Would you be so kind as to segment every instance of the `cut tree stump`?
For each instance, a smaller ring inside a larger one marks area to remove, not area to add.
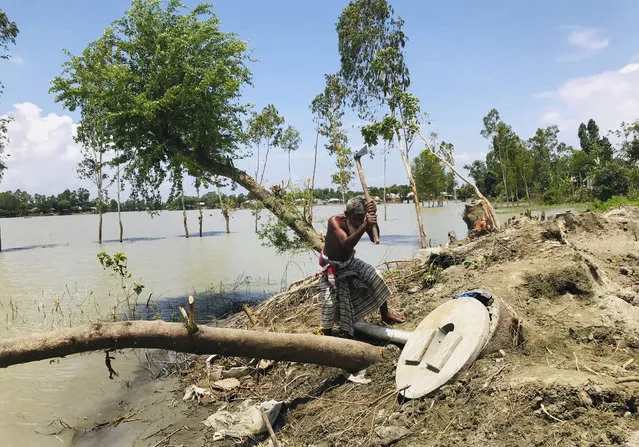
[[[462,213],[462,219],[466,224],[469,232],[483,233],[484,232],[497,231],[498,227],[496,223],[493,223],[487,204],[481,200],[474,200],[464,205],[464,209]],[[482,228],[478,228],[479,225]]]
[[[199,331],[190,335],[183,324],[158,321],[128,321],[100,323],[0,340],[0,368],[13,365],[90,351],[135,348],[162,349],[197,354],[214,354],[306,363],[341,368],[351,372],[362,370],[381,359],[381,351],[377,347],[361,342],[333,337],[304,334],[266,332],[199,326]]]

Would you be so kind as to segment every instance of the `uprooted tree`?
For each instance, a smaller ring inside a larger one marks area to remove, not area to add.
[[[134,0],[122,19],[114,21],[99,39],[89,44],[79,56],[66,52],[70,59],[64,65],[62,74],[53,80],[51,89],[57,101],[70,111],[80,110],[79,132],[84,128],[93,128],[98,119],[120,152],[120,158],[135,191],[146,199],[159,199],[159,187],[177,169],[183,169],[187,175],[209,181],[216,175],[228,178],[246,189],[311,248],[319,251],[322,247],[320,235],[303,219],[248,174],[234,166],[234,161],[241,157],[240,147],[246,142],[243,121],[250,107],[241,100],[242,89],[250,84],[252,75],[246,64],[249,60],[248,45],[234,34],[220,31],[220,22],[209,4],[201,4],[188,11],[178,0]]]
[[[157,321],[134,321],[99,323],[0,340],[0,368],[35,361],[91,351],[108,350],[132,348],[162,349],[199,354],[216,354],[308,363],[342,368],[351,371],[358,371],[381,359],[380,348],[359,341],[305,334],[263,332],[224,328],[198,327],[195,322],[193,301],[190,297],[191,310],[187,316],[185,309],[180,308],[187,325]]]

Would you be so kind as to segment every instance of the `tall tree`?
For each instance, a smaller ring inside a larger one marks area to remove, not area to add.
[[[335,156],[337,171],[331,175],[332,182],[340,188],[343,203],[345,203],[349,185],[354,176],[353,170],[354,164],[352,151],[348,145],[348,138],[344,131],[342,122],[344,102],[347,92],[342,80],[338,75],[325,75],[326,84],[324,92],[316,96],[312,105],[312,110],[317,114],[319,122],[319,133],[327,139],[325,147],[330,155]]]
[[[558,135],[559,131],[558,127],[553,125],[544,129],[538,128],[534,136],[528,140],[528,146],[531,152],[533,161],[533,171],[532,176],[534,179],[534,187],[537,192],[543,191],[549,188],[553,180],[552,160],[558,145]]]
[[[316,96],[312,102],[310,108],[313,114],[313,121],[315,124],[316,137],[314,147],[314,154],[313,169],[310,184],[310,201],[309,205],[308,218],[311,226],[313,223],[313,211],[315,203],[315,183],[319,142],[321,117],[316,107],[316,101],[321,101],[321,94]]]
[[[439,201],[441,194],[447,187],[447,177],[444,168],[436,156],[435,157],[429,149],[425,149],[412,161],[412,171],[414,175],[418,191],[422,199],[427,199],[433,201]]]
[[[337,22],[338,44],[341,63],[340,75],[348,89],[352,104],[362,118],[374,121],[374,125],[363,131],[367,143],[374,144],[380,135],[387,141],[391,138],[395,138],[412,189],[418,227],[419,240],[422,247],[427,247],[427,239],[424,230],[417,188],[412,174],[408,156],[408,145],[414,137],[416,130],[414,126],[419,111],[418,100],[407,92],[410,82],[409,71],[405,63],[403,49],[407,39],[402,29],[404,21],[395,15],[393,9],[386,0],[353,0],[345,7]],[[382,117],[376,116],[381,105],[390,113]]]
[[[293,126],[289,125],[283,132],[281,137],[280,144],[281,148],[286,151],[288,156],[289,186],[292,184],[291,171],[291,153],[299,149],[301,142],[300,134]]]
[[[127,178],[132,180],[134,188],[146,199],[156,202],[159,197],[159,187],[170,174],[169,165],[180,165],[194,178],[209,178],[215,175],[226,177],[245,188],[297,234],[310,247],[320,251],[323,244],[317,232],[248,174],[234,166],[234,161],[244,154],[240,149],[246,142],[242,124],[250,106],[240,101],[242,88],[251,83],[251,73],[247,65],[249,58],[246,44],[235,35],[221,31],[219,20],[208,4],[201,4],[189,11],[177,0],[134,0],[123,18],[114,22],[99,39],[89,44],[81,55],[75,56],[67,52],[70,60],[64,65],[62,74],[53,80],[51,91],[56,94],[55,99],[68,109],[81,111],[79,127],[89,126],[96,115],[103,119],[126,164]]]
[[[0,10],[0,59],[9,59],[8,49],[10,44],[14,44],[19,31],[15,22],[10,21],[6,13],[2,10]],[[4,157],[4,152],[8,142],[7,131],[7,127],[12,118],[9,116],[0,116],[0,181],[2,180],[3,174],[6,167]],[[0,79],[0,96],[1,96],[4,88]],[[0,251],[2,251],[1,234],[1,229],[0,232]]]
[[[495,147],[495,137],[497,132],[498,126],[501,121],[498,111],[494,108],[483,118],[484,128],[479,132],[483,137],[491,141],[491,148],[499,165],[499,171],[502,177],[504,190],[503,194],[506,199],[509,197],[506,176],[506,165],[505,156],[502,152],[501,147]],[[487,161],[489,158],[487,155]]]
[[[597,165],[611,160],[613,156],[613,149],[612,145],[607,137],[601,137],[599,131],[599,127],[593,119],[590,119],[587,124],[581,123],[578,130],[578,135],[581,149],[593,159]]]

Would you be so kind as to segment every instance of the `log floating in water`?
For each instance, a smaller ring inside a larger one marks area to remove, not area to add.
[[[0,367],[65,356],[88,351],[136,348],[163,349],[198,354],[215,354],[307,363],[342,368],[349,371],[359,371],[380,360],[381,354],[378,348],[362,342],[317,335],[250,331],[246,330],[200,326],[197,333],[189,335],[183,324],[158,321],[128,321],[100,323],[0,340]]]

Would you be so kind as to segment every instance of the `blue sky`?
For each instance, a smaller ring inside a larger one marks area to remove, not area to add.
[[[397,14],[403,17],[409,41],[406,50],[413,91],[421,100],[422,109],[430,114],[433,123],[426,131],[436,131],[441,139],[454,143],[457,166],[484,156],[489,144],[479,136],[483,116],[494,106],[524,139],[530,137],[537,127],[556,123],[561,128],[560,139],[576,145],[576,126],[591,117],[598,121],[603,131],[615,127],[622,121],[639,119],[639,29],[636,25],[639,3],[631,0],[581,0],[512,2],[506,0],[487,2],[464,0],[449,2],[403,1],[392,2]],[[65,47],[76,55],[112,21],[122,16],[130,3],[125,0],[4,0],[1,6],[21,29],[17,44],[12,50],[14,60],[0,62],[0,79],[5,83],[5,93],[0,99],[0,113],[12,113],[16,119],[12,127],[9,166],[0,189],[23,188],[33,192],[56,193],[67,187],[90,186],[74,177],[74,166],[80,151],[71,138],[77,116],[62,109],[48,92],[50,79],[59,74]],[[241,1],[221,0],[213,4],[225,31],[233,31],[249,43],[257,62],[252,66],[255,86],[245,90],[245,99],[260,108],[273,102],[289,123],[300,129],[303,141],[301,150],[294,155],[294,178],[299,180],[311,174],[314,133],[309,103],[323,89],[324,75],[340,68],[334,25],[346,1]],[[278,151],[272,156],[266,176],[270,185],[288,178],[286,156]],[[406,175],[397,152],[389,155],[387,184],[406,183]],[[383,162],[380,157],[364,162],[369,185],[382,185]],[[320,187],[329,186],[333,162],[322,149],[316,181]],[[345,119],[354,148],[361,147],[357,119]],[[238,165],[254,172],[254,160],[248,159]]]

